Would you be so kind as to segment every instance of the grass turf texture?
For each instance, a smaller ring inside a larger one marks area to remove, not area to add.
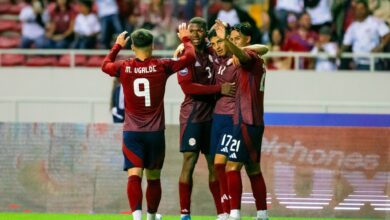
[[[3,220],[130,220],[133,218],[129,215],[123,215],[116,214],[118,215],[100,214],[57,214],[23,213],[0,213],[0,219]],[[322,220],[362,220],[365,218],[303,218],[281,217],[270,217],[270,220],[301,220],[305,219]],[[214,220],[217,218],[214,216],[191,216],[193,220]],[[163,215],[163,220],[176,220],[180,219],[180,216],[167,216]],[[243,217],[242,220],[253,220],[253,217]],[[145,215],[143,219],[146,219]]]

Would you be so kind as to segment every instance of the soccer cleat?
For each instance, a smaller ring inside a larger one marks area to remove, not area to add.
[[[229,218],[229,214],[225,213],[221,214],[218,215],[216,220],[228,220]]]
[[[183,215],[182,217],[181,215],[181,220],[191,220],[191,216],[189,215]]]
[[[239,218],[238,218],[230,216],[229,216],[228,220],[241,220],[240,216]]]
[[[258,211],[257,212],[257,216],[253,219],[256,220],[268,220],[268,214],[267,210],[260,210]]]
[[[156,214],[155,216],[155,220],[162,220],[162,215],[160,214]]]

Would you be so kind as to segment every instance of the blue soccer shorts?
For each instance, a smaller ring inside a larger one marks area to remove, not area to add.
[[[228,158],[228,153],[229,145],[232,140],[233,136],[233,120],[232,115],[217,114],[213,114],[213,119],[211,131],[211,144],[210,153],[213,159],[215,155],[216,154],[220,154],[224,155]]]
[[[210,141],[211,125],[211,121],[207,121],[209,122],[204,122],[194,123],[190,122],[183,124],[180,125],[180,152],[201,152],[206,155],[210,153]]]
[[[150,169],[161,169],[163,166],[165,155],[165,137],[164,130],[161,131],[145,132],[123,131],[123,144],[122,149],[124,157],[124,170],[126,171],[129,169],[134,167]]]
[[[264,130],[264,125],[255,126],[253,125],[249,125],[242,123],[233,126],[233,139],[229,147],[229,154],[228,161],[239,162],[246,164],[249,163],[256,163],[260,162],[261,147]]]

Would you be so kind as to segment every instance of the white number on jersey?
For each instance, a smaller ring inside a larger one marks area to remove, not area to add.
[[[208,79],[211,79],[212,75],[211,68],[210,67],[206,67],[206,71],[208,72]]]
[[[263,92],[264,92],[265,88],[265,79],[266,73],[263,73],[260,84],[260,91]]]
[[[149,80],[145,78],[136,78],[138,79],[134,80],[133,86],[135,95],[139,97],[144,97],[145,101],[145,105],[146,107],[150,107],[151,105],[150,93]],[[144,89],[143,91],[140,90],[140,86],[141,84],[143,85]]]
[[[217,74],[219,75],[223,75],[224,71],[226,70],[226,66],[220,66]]]

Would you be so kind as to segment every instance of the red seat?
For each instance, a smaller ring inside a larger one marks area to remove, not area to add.
[[[7,13],[9,9],[12,5],[13,4],[7,3],[1,3],[0,6],[0,14],[7,14]]]
[[[57,64],[57,57],[53,56],[33,56],[28,59],[26,63],[26,66],[56,66]]]
[[[16,48],[20,46],[20,38],[18,37],[6,37],[0,36],[0,48]]]
[[[91,67],[100,67],[102,64],[105,57],[103,56],[91,56],[88,60],[86,64],[86,66]]]
[[[12,4],[11,7],[9,7],[7,11],[6,12],[6,13],[16,15],[18,15],[22,9],[24,5],[23,3],[20,3],[16,4]]]
[[[14,24],[15,26],[17,22],[16,21],[8,20],[0,20],[0,32],[3,32],[13,30],[14,26]]]
[[[70,56],[68,55],[64,55],[59,58],[58,66],[69,67],[70,65]],[[75,66],[83,66],[85,65],[87,61],[87,57],[84,55],[76,55],[75,58]]]
[[[20,66],[24,65],[25,61],[25,56],[20,54],[3,54],[1,57],[1,66]]]

